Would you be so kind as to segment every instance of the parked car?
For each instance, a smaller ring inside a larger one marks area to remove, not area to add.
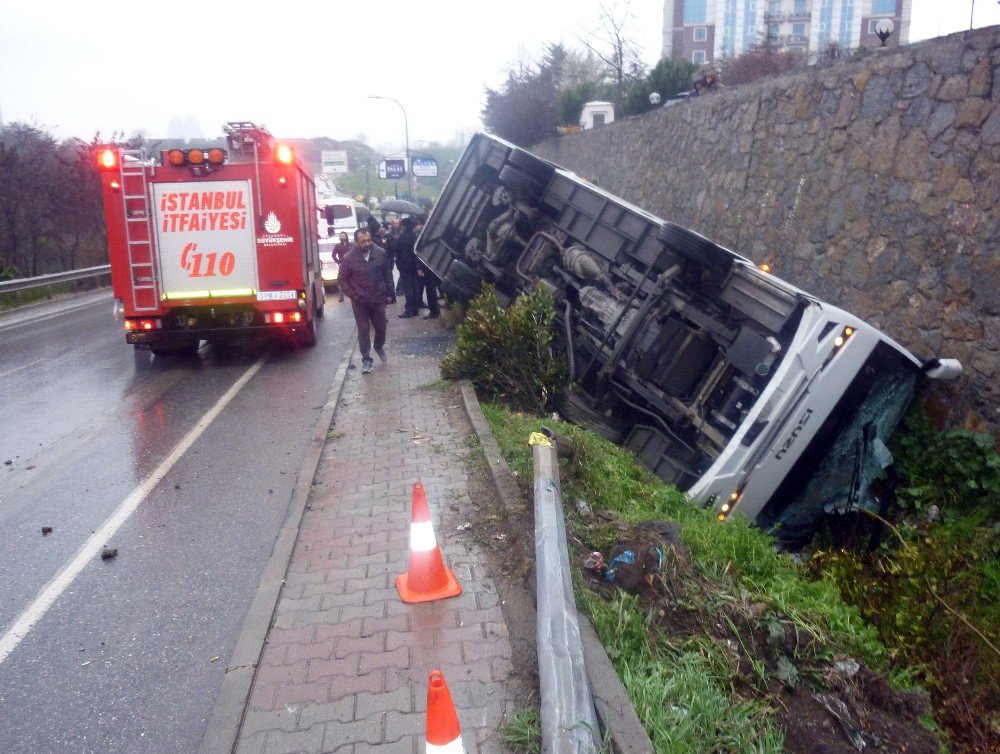
[[[490,135],[476,134],[452,173],[415,246],[418,255],[441,281],[441,290],[456,301],[468,302],[489,282],[504,306],[521,293],[544,285],[556,300],[556,319],[572,385],[561,407],[562,415],[627,448],[664,481],[677,484],[724,521],[737,510],[791,544],[809,535],[825,513],[882,505],[872,484],[892,461],[886,443],[910,404],[920,378],[954,376],[962,367],[951,360],[922,361],[863,320],[758,269],[750,260],[678,224],[661,219],[520,148]]]

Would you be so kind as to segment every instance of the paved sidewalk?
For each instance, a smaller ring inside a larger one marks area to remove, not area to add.
[[[456,705],[466,752],[503,752],[500,733],[510,715],[532,703],[512,663],[512,645],[497,591],[496,580],[471,531],[456,531],[475,509],[490,502],[471,499],[468,456],[474,433],[454,388],[440,386],[439,362],[452,340],[442,320],[398,319],[390,306],[388,365],[377,361],[374,374],[362,375],[356,350],[338,402],[272,624],[256,674],[236,748],[238,753],[333,752],[356,754],[373,750],[411,754],[423,752],[427,682],[430,669],[442,669]],[[459,597],[416,605],[403,604],[395,588],[394,578],[407,570],[412,486],[419,478],[425,488],[439,547],[464,590]]]

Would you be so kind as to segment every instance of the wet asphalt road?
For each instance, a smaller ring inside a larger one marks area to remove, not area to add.
[[[0,752],[184,752],[197,750],[245,613],[285,515],[302,461],[353,328],[350,309],[332,296],[318,330],[319,346],[307,351],[249,342],[220,351],[204,344],[197,358],[160,359],[126,346],[107,294],[83,298],[84,305],[65,311],[51,305],[0,319]],[[119,549],[116,559],[87,558],[77,576],[61,587],[47,611],[39,607],[38,596],[133,493],[142,499],[107,544]],[[255,368],[251,377],[164,474],[162,464],[228,390]],[[137,491],[157,470],[163,478],[144,495]]]

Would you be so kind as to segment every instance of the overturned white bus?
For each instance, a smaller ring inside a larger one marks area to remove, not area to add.
[[[721,521],[738,511],[790,544],[809,536],[825,512],[880,507],[870,487],[892,461],[885,443],[902,418],[922,377],[954,377],[962,367],[951,360],[923,362],[866,322],[758,269],[751,261],[683,227],[651,215],[563,169],[495,137],[477,133],[456,166],[417,243],[417,254],[440,279],[443,293],[466,302],[488,281],[503,303],[541,284],[551,290],[573,385],[560,409],[563,415],[628,448],[656,475],[685,489],[696,502],[713,507]]]

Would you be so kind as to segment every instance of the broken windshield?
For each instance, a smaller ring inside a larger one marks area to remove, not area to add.
[[[886,445],[914,398],[918,376],[917,367],[885,342],[880,341],[852,384],[757,520],[762,529],[772,528],[779,539],[788,542],[799,541],[810,534],[824,514],[850,512],[861,508],[878,514],[882,504],[873,492],[872,485],[885,474],[893,459]]]

